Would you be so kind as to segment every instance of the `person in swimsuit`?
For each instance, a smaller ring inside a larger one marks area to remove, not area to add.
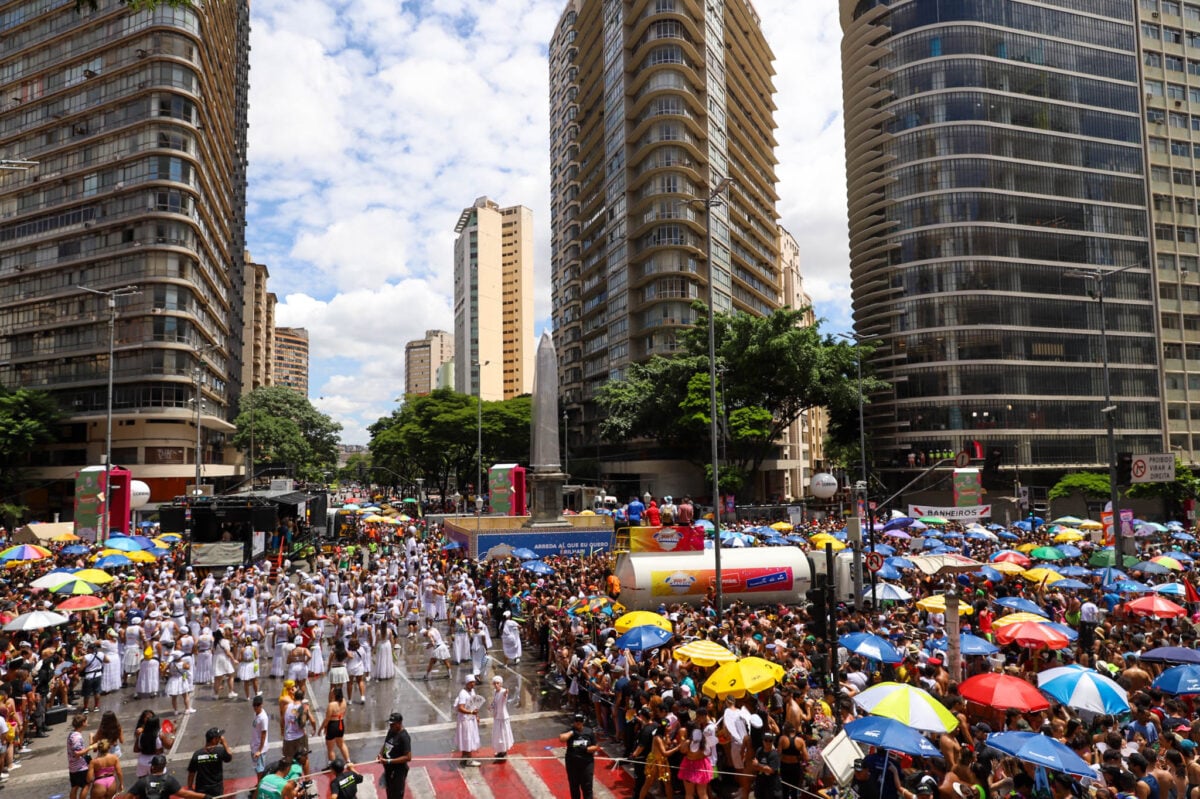
[[[333,695],[327,706],[326,713],[319,732],[324,734],[328,760],[332,762],[337,755],[335,753],[340,752],[340,756],[344,762],[351,762],[347,746],[345,742],[345,718],[347,706],[342,688],[338,686],[333,688]]]
[[[87,781],[90,788],[90,799],[110,799],[123,791],[123,773],[121,769],[119,757],[111,751],[110,740],[101,738],[94,745],[95,754],[88,767]]]

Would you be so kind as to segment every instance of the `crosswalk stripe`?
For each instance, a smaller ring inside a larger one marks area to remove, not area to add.
[[[511,760],[510,765],[526,788],[531,799],[555,799],[555,796],[546,785],[538,774],[536,774],[528,761],[519,758]]]
[[[406,794],[417,797],[432,797],[436,796],[432,783],[425,768],[411,768],[406,783]]]
[[[463,767],[461,771],[462,776],[474,799],[494,799],[492,790],[481,772],[480,767]]]

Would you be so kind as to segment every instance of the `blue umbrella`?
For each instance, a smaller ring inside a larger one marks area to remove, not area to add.
[[[1093,571],[1083,566],[1073,565],[1061,569],[1057,569],[1058,573],[1065,577],[1087,577],[1092,575]]]
[[[799,544],[803,544],[807,542],[806,538],[800,535],[790,535],[785,537],[787,541],[792,543]]]
[[[1090,765],[1064,744],[1052,738],[1033,732],[1006,731],[986,735],[986,745],[1018,759],[1053,771],[1065,773],[1073,776],[1095,778],[1095,772]]]
[[[960,635],[960,652],[966,656],[978,656],[994,654],[1000,650],[998,646],[978,636],[964,633]],[[931,650],[935,649],[948,650],[948,641],[945,637],[927,641],[926,648]]]
[[[713,522],[709,520],[705,519],[701,519],[693,523],[702,528],[706,531],[712,531],[714,528]]]
[[[1183,584],[1175,582],[1163,584],[1153,586],[1152,589],[1155,593],[1173,596],[1183,596],[1187,593]]]
[[[94,567],[101,569],[117,568],[130,565],[132,562],[128,557],[118,554],[112,554],[99,559],[94,563]]]
[[[876,543],[873,550],[886,557],[894,555],[895,551],[894,547],[886,544]]]
[[[914,569],[915,565],[909,560],[903,557],[896,556],[894,557],[885,558],[885,564],[893,567],[897,569],[908,570]]]
[[[923,535],[924,538],[929,539],[934,538],[932,539],[942,538],[943,534],[940,530],[934,529],[927,529]]]
[[[839,639],[839,643],[849,651],[871,660],[892,664],[898,664],[903,662],[905,656],[885,639],[879,636],[868,633],[859,632],[842,635]]]
[[[1057,548],[1068,558],[1076,558],[1082,555],[1082,550],[1075,546],[1070,544],[1057,545]]]
[[[1185,664],[1168,668],[1153,681],[1152,687],[1172,695],[1195,695],[1200,694],[1200,666],[1193,664]]]
[[[1194,557],[1184,552],[1178,551],[1172,551],[1168,555],[1183,563],[1190,563],[1194,561]]]
[[[1139,659],[1148,662],[1183,663],[1200,664],[1200,650],[1181,647],[1157,647],[1140,654]]]
[[[1119,569],[1111,567],[1105,568],[1098,568],[1091,572],[1095,575],[1101,576],[1103,585],[1107,585],[1124,580],[1128,580],[1128,575]]]
[[[1056,630],[1065,636],[1068,640],[1073,642],[1078,639],[1079,633],[1075,630],[1067,625],[1055,622],[1043,622],[1042,625]]]
[[[901,517],[890,520],[884,524],[883,530],[887,531],[899,529],[906,529],[912,526],[917,520],[909,517]]]
[[[992,567],[984,565],[979,571],[975,573],[976,576],[980,576],[992,582],[999,582],[1003,580],[1004,576],[1003,574]]]
[[[148,549],[154,547],[155,545],[154,541],[149,537],[141,535],[129,536],[143,549]]]
[[[1092,586],[1079,580],[1069,578],[1053,582],[1050,586],[1055,589],[1070,590],[1083,590],[1091,588]]]
[[[1027,532],[1031,531],[1032,528],[1030,522],[1026,521],[1019,521],[1011,525],[1015,528]]]
[[[998,531],[997,534],[998,538],[1008,541],[1015,541],[1020,540],[1020,536],[1017,535],[1008,531]]]
[[[139,551],[143,549],[141,545],[131,537],[123,536],[112,536],[105,542],[105,546],[110,549],[114,549],[126,552]]]
[[[1106,584],[1106,588],[1117,591],[1119,593],[1148,593],[1153,590],[1148,585],[1132,580],[1121,580],[1111,584]]]
[[[880,716],[867,716],[844,724],[844,731],[851,740],[888,751],[893,751],[914,756],[941,757],[941,751],[918,731],[896,720]]]
[[[139,524],[139,527],[144,528],[154,527],[156,523],[151,521],[144,521]]]
[[[768,546],[791,546],[792,543],[783,538],[775,536],[777,537],[768,538],[764,539],[764,543]]]
[[[897,580],[902,579],[903,575],[896,567],[886,564],[875,574],[879,579],[886,580]]]
[[[934,539],[926,538],[923,543],[923,549],[927,550],[936,549],[934,548],[944,547],[944,545],[941,541]]]
[[[942,537],[946,540],[961,540],[963,536],[956,531],[951,530],[945,533]]]
[[[532,560],[522,563],[521,568],[535,574],[544,576],[554,574],[554,570],[552,567],[540,560]]]
[[[150,547],[150,548],[143,550],[157,558],[167,554],[169,554],[169,550],[165,548],[157,547]]]
[[[1142,561],[1129,568],[1134,571],[1140,571],[1147,574],[1154,574],[1159,575],[1164,574],[1168,574],[1172,571],[1165,566],[1151,561]]]
[[[979,531],[973,531],[966,534],[966,538],[970,540],[983,540],[988,541],[992,540],[992,536],[991,536],[985,532]]]
[[[895,601],[906,602],[912,599],[911,594],[907,591],[900,587],[889,583],[883,582],[877,584],[874,590],[873,597],[880,601]],[[872,597],[872,589],[868,588],[863,592],[867,597]],[[882,573],[883,569],[877,575]]]
[[[616,646],[620,649],[628,649],[632,651],[643,651],[660,647],[669,642],[673,637],[672,633],[655,625],[643,625],[632,628],[616,640]]]
[[[73,544],[65,547],[61,550],[61,554],[68,555],[76,555],[90,553],[91,549],[87,544]]]
[[[517,548],[512,551],[512,556],[522,560],[535,560],[539,556],[530,549],[521,547],[522,548]]]
[[[1025,598],[1013,596],[997,598],[993,603],[999,606],[1016,611],[1035,614],[1049,619],[1049,614],[1039,605]]]
[[[1190,542],[1196,540],[1194,536],[1190,534],[1183,532],[1177,532],[1172,535],[1172,539],[1182,541],[1186,541]]]
[[[1042,693],[1066,706],[1095,713],[1119,715],[1130,710],[1126,692],[1111,679],[1094,671],[1067,667],[1049,670],[1038,675],[1038,688]]]
[[[456,540],[450,540],[442,546],[442,550],[447,551],[456,550],[461,548],[462,544]]]

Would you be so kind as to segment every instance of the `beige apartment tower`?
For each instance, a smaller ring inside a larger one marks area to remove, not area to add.
[[[439,372],[445,364],[451,362],[454,357],[454,336],[443,330],[428,330],[424,338],[408,342],[405,349],[405,395],[427,395],[438,387]]]
[[[594,444],[598,419],[594,396],[601,384],[624,377],[628,364],[677,351],[677,332],[698,322],[691,302],[706,298],[711,273],[717,310],[765,315],[780,307],[779,292],[773,58],[752,3],[742,0],[715,3],[696,0],[569,0],[564,9],[549,46],[550,91],[552,309],[562,394],[570,416],[571,446]],[[722,203],[712,209],[712,264],[706,263],[705,196],[726,178],[732,181]]]
[[[455,324],[454,333],[455,391],[478,396],[489,402],[531,393],[533,376],[533,226],[531,210],[523,206],[502,207],[485,196],[463,211],[455,227],[454,274]]]
[[[245,255],[245,274],[242,341],[243,341],[242,380],[243,391],[249,393],[255,389],[273,384],[275,317],[277,296],[268,290],[269,271],[266,265],[254,262],[248,251]]]
[[[309,387],[309,335],[307,330],[303,328],[277,327],[274,334],[275,352],[273,367],[273,384],[290,388],[307,398]]]

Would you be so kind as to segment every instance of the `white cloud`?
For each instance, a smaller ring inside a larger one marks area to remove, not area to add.
[[[484,194],[503,204],[527,204],[535,213],[536,316],[540,323],[549,317],[549,191],[547,45],[565,0],[494,0],[489,3],[441,0],[397,4],[381,0],[255,0],[252,10],[249,249],[271,269],[271,289],[280,295],[279,324],[305,326],[311,331],[313,400],[345,425],[343,441],[363,444],[367,425],[390,410],[403,385],[403,344],[431,328],[452,329],[451,265],[454,225],[462,208]],[[826,317],[848,317],[848,280],[837,8],[835,2],[755,1],[775,53],[781,221],[800,241],[807,287]]]

